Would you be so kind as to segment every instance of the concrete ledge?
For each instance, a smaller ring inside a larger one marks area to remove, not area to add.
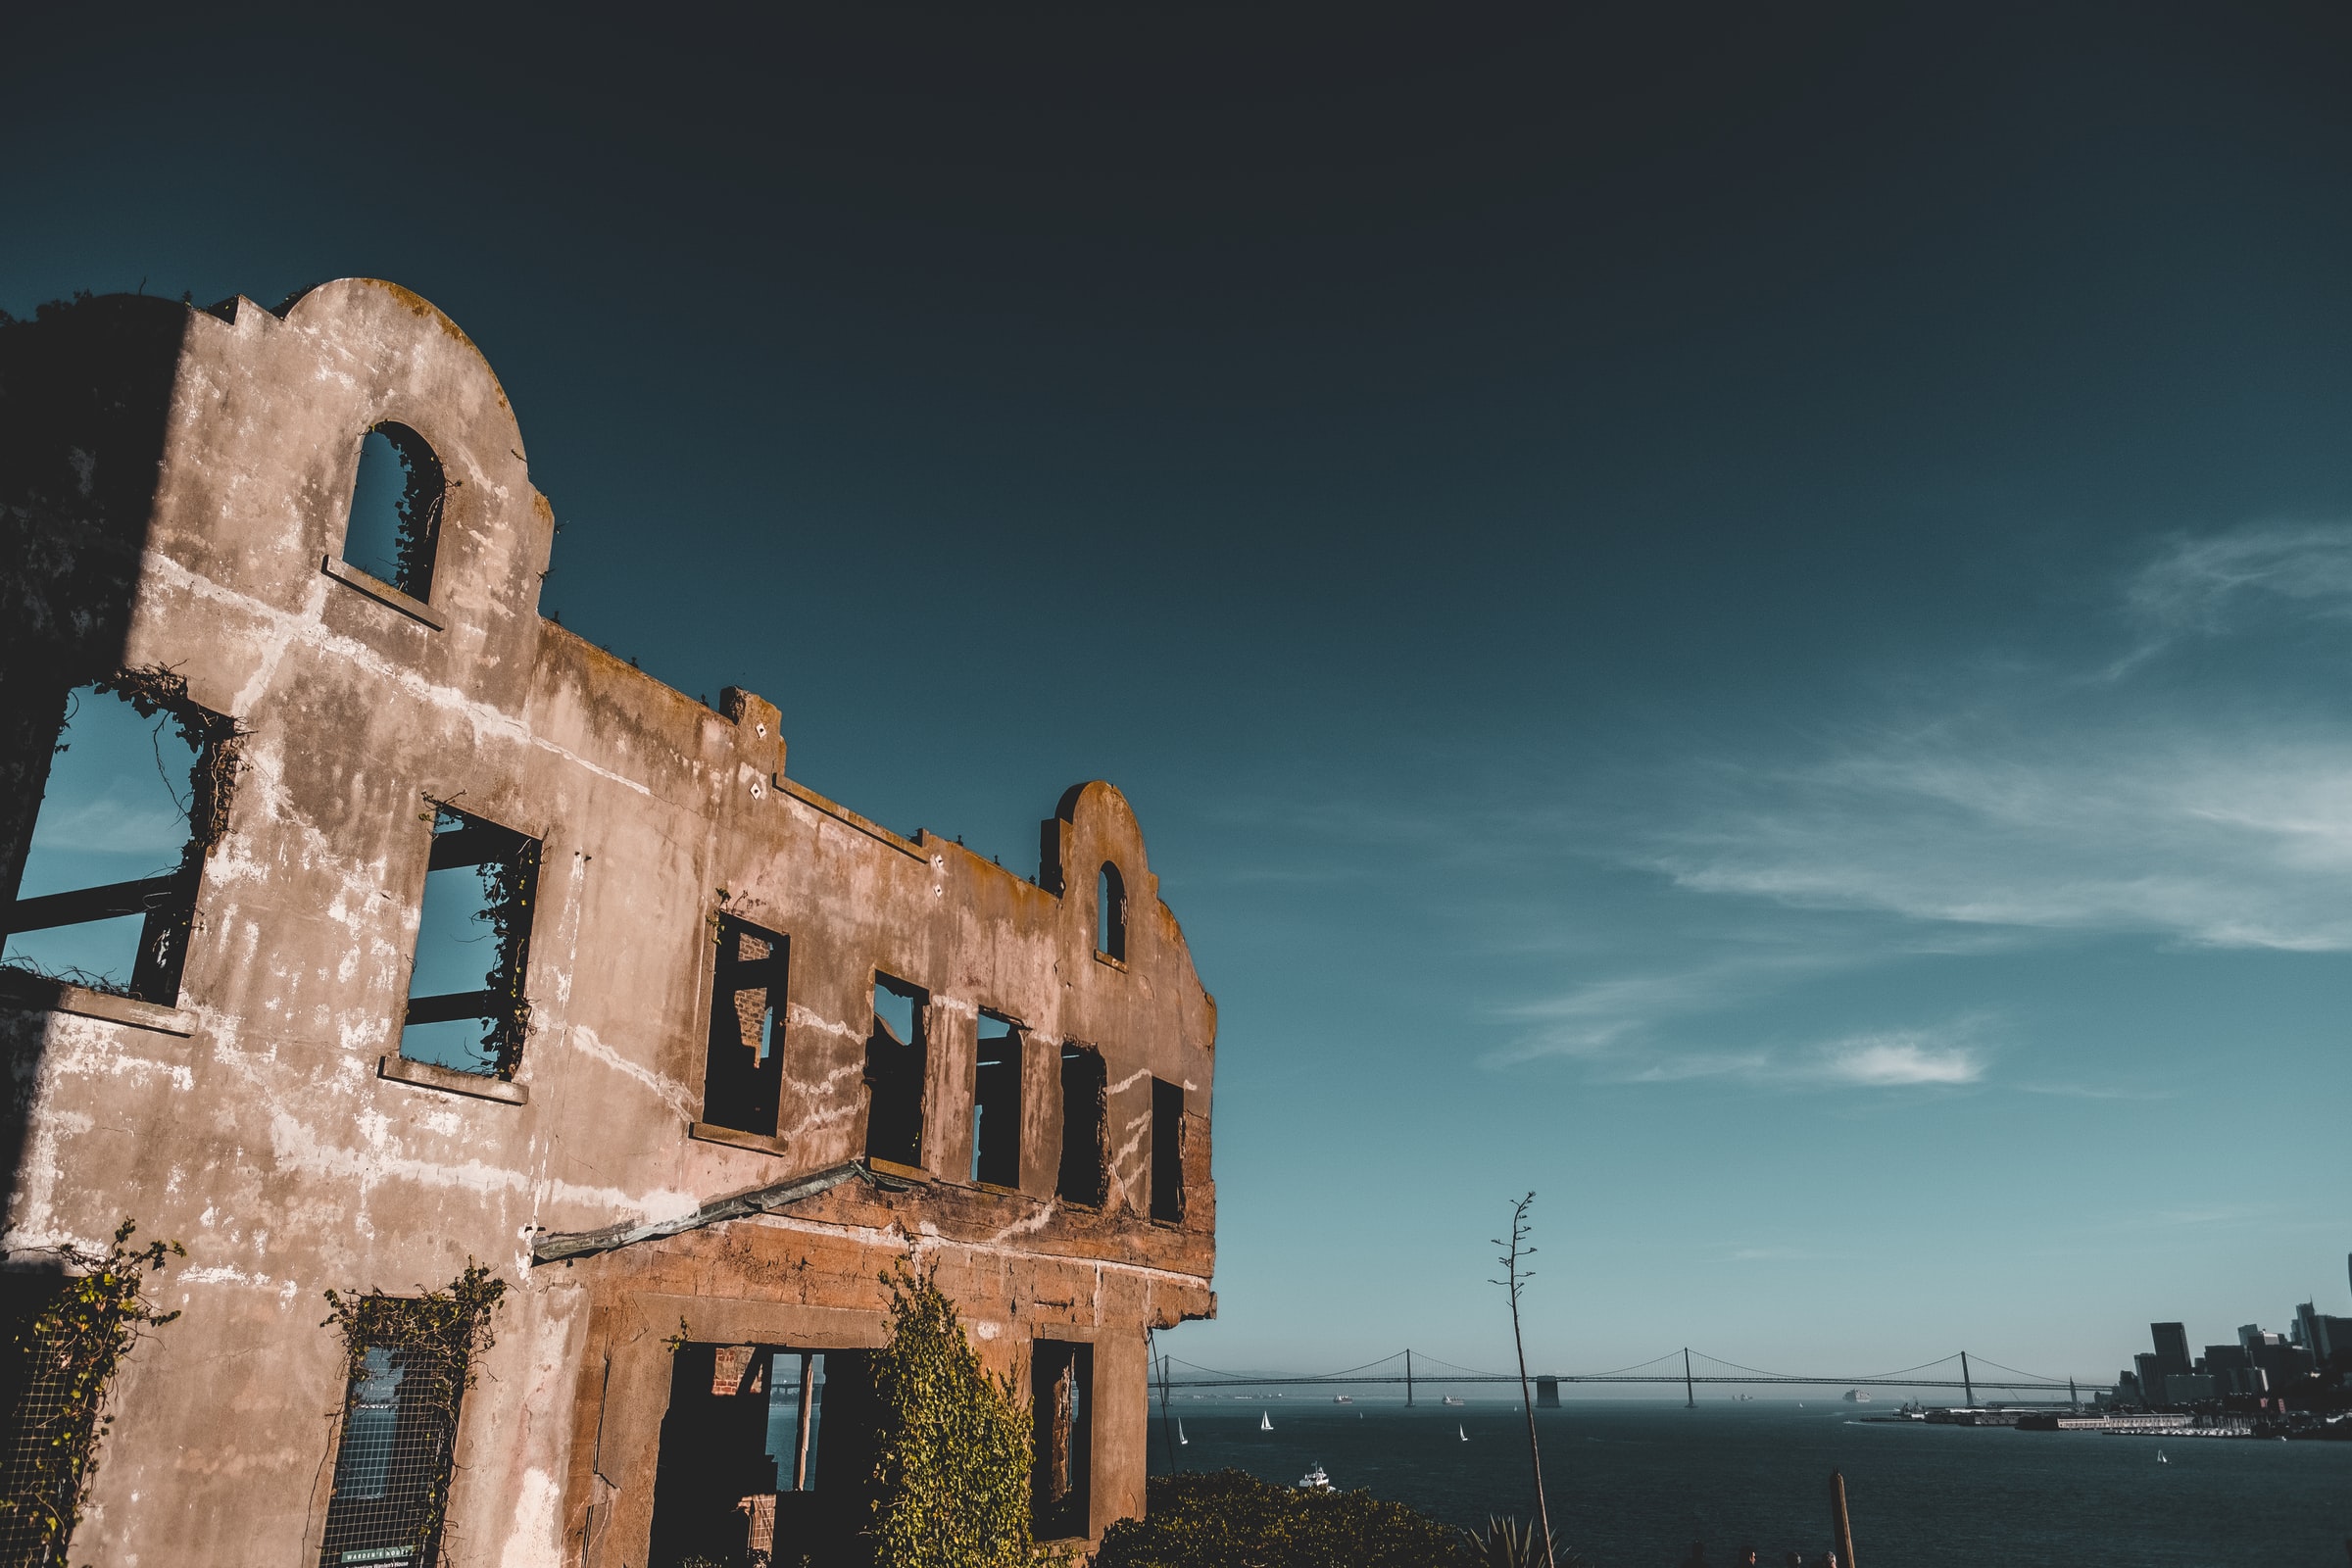
[[[9,972],[0,978],[0,1000],[28,1009],[70,1013],[181,1037],[193,1036],[197,1020],[185,1010],[22,972]]]
[[[788,1152],[783,1139],[770,1135],[761,1135],[699,1121],[690,1123],[688,1134],[690,1139],[774,1155],[782,1155]]]
[[[518,1105],[529,1102],[528,1087],[490,1076],[463,1072],[395,1055],[387,1055],[379,1058],[379,1078],[463,1096]]]
[[[771,782],[779,793],[859,831],[916,860],[929,864],[930,857],[917,845],[778,772],[771,776]]]
[[[437,630],[445,628],[444,618],[428,605],[338,558],[331,555],[323,558],[321,570],[328,576]]]

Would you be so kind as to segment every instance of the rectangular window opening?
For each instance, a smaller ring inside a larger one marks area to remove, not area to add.
[[[1107,1170],[1107,1074],[1102,1055],[1091,1048],[1072,1043],[1064,1045],[1061,1055],[1062,1134],[1056,1193],[1064,1201],[1093,1207],[1103,1201]]]
[[[531,913],[535,906],[541,843],[517,832],[443,806],[437,808],[399,1054],[405,1058],[464,1072],[512,1080],[519,1060],[531,1011],[524,991]]]
[[[873,986],[873,1019],[867,1047],[864,1077],[868,1092],[867,1157],[918,1168],[922,1162],[923,1100],[926,1060],[924,1026],[927,992],[877,970]]]
[[[188,702],[184,681],[165,670],[132,670],[67,692],[55,708],[17,711],[12,743],[40,751],[19,776],[43,782],[37,798],[28,789],[2,808],[16,814],[0,845],[23,846],[14,862],[0,867],[0,967],[170,1006],[176,1005],[203,861],[225,826],[239,740],[234,722]]]
[[[879,1424],[868,1352],[803,1347],[687,1343],[674,1352],[670,1401],[660,1432],[649,1562],[652,1568],[835,1560],[863,1520]]]
[[[984,1011],[979,1018],[974,1083],[973,1142],[970,1180],[1009,1188],[1020,1186],[1020,1139],[1023,1046],[1021,1033],[1013,1023]]]
[[[1181,1085],[1152,1079],[1151,1170],[1151,1217],[1156,1221],[1180,1222],[1184,1214],[1183,1164],[1183,1131],[1184,1092]]]
[[[464,1356],[435,1339],[389,1334],[366,1336],[383,1343],[364,1343],[348,1386],[319,1568],[427,1568],[437,1562],[452,1475],[454,1450],[467,1369]],[[411,1302],[386,1298],[372,1303],[388,1328]]]
[[[1032,1343],[1031,1383],[1034,1440],[1033,1480],[1033,1534],[1040,1541],[1067,1540],[1090,1535],[1091,1405],[1092,1346],[1041,1339]]]
[[[724,914],[717,919],[717,954],[713,971],[703,1121],[717,1126],[767,1137],[777,1132],[782,1080],[782,1054],[789,953],[788,938]]]

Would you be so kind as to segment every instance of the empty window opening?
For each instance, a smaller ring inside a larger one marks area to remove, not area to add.
[[[1184,1092],[1181,1085],[1152,1079],[1151,1168],[1151,1218],[1170,1222],[1182,1221],[1184,1210],[1183,1174],[1183,1133]]]
[[[537,840],[443,806],[437,808],[399,1054],[405,1058],[479,1075],[511,1079],[518,1063],[531,1010],[523,992],[530,921],[541,848]]]
[[[1107,1082],[1105,1066],[1100,1053],[1075,1043],[1064,1045],[1061,1055],[1062,1137],[1056,1194],[1067,1202],[1097,1206],[1103,1201],[1107,1164]]]
[[[1033,1482],[1033,1534],[1040,1541],[1079,1538],[1090,1534],[1091,1404],[1092,1346],[1042,1340],[1033,1343],[1031,1376],[1034,1436]]]
[[[1009,1022],[983,1011],[979,1018],[973,1104],[973,1139],[970,1180],[1009,1188],[1020,1185],[1020,1139],[1023,1046],[1020,1031]]]
[[[1124,961],[1126,956],[1126,897],[1122,878],[1115,864],[1104,862],[1100,871],[1098,882],[1098,951],[1104,956]]]
[[[442,466],[425,440],[406,425],[388,421],[375,426],[363,437],[342,558],[348,564],[420,601],[428,600],[447,485]]]
[[[723,914],[716,922],[718,936],[711,1001],[703,1120],[716,1126],[767,1136],[777,1131],[782,1076],[782,1051],[788,972],[787,938]]]
[[[868,1352],[786,1347],[686,1343],[675,1350],[669,1406],[661,1430],[649,1558],[653,1568],[836,1560],[863,1519],[879,1414],[871,1390]]]
[[[452,1476],[455,1440],[468,1371],[465,1358],[450,1346],[404,1333],[392,1319],[409,1302],[387,1298],[368,1300],[361,1322],[363,1344],[355,1346],[321,1553],[321,1568],[363,1563],[393,1568],[426,1568],[436,1563]],[[382,1333],[369,1333],[368,1319],[374,1318]]]
[[[873,1019],[867,1047],[864,1078],[868,1091],[867,1157],[918,1168],[922,1162],[923,1096],[926,1064],[924,1017],[927,993],[903,981],[876,971],[873,988]]]
[[[189,703],[184,682],[165,669],[127,671],[67,693],[40,797],[10,804],[32,821],[21,863],[0,869],[9,899],[0,905],[0,962],[10,968],[168,1005],[176,1004],[204,858],[224,829],[240,741],[234,722]]]

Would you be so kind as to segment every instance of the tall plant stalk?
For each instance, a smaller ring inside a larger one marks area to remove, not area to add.
[[[1535,1490],[1538,1529],[1544,1547],[1546,1568],[1557,1568],[1554,1544],[1545,1500],[1539,1445],[1525,1358],[1520,1306],[1523,1285],[1534,1276],[1522,1261],[1538,1250],[1529,1244],[1528,1210],[1535,1196],[1532,1191],[1514,1203],[1508,1240],[1494,1239],[1491,1245],[1506,1248],[1499,1259],[1506,1271],[1503,1279],[1490,1282],[1506,1288],[1510,1306]]]

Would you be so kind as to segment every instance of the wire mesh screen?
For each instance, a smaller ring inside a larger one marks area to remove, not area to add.
[[[95,1406],[88,1400],[75,1400],[67,1358],[61,1347],[21,1332],[0,1394],[0,1564],[8,1568],[52,1568],[65,1563],[70,1543],[65,1523],[72,1516],[76,1468],[68,1457],[86,1447],[94,1434]]]
[[[451,1477],[454,1442],[466,1372],[463,1357],[438,1343],[372,1345],[360,1357],[348,1392],[319,1568],[373,1565],[377,1568],[428,1568],[437,1561]]]

